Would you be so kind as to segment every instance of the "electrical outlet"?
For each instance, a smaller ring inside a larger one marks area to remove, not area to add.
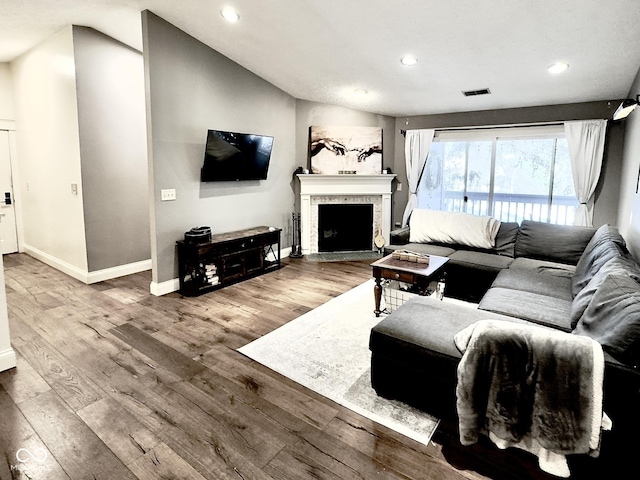
[[[176,200],[176,190],[174,189],[161,189],[161,201],[171,201]]]

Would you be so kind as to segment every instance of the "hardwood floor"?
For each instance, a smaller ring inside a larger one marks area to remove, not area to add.
[[[455,480],[551,478],[541,473],[530,456],[518,451],[499,451],[489,445],[462,447],[445,427],[427,447],[350,411],[239,354],[236,349],[370,278],[369,261],[322,263],[286,258],[282,269],[199,297],[186,299],[175,293],[158,298],[149,294],[150,272],[90,285],[83,284],[21,253],[4,257],[12,344],[18,356],[18,368],[0,374],[0,478],[63,479],[205,479],[444,479]]]

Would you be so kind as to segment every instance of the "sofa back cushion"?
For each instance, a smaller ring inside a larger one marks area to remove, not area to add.
[[[588,336],[599,342],[605,350],[616,359],[630,366],[640,365],[640,285],[632,278],[627,275],[608,275],[596,291],[573,333]]]
[[[518,222],[501,222],[500,227],[496,236],[494,250],[497,254],[511,257],[515,257],[515,248],[519,226]]]
[[[589,281],[575,296],[572,302],[571,315],[571,327],[574,329],[591,301],[593,296],[608,276],[613,275],[625,275],[631,277],[635,282],[640,282],[640,267],[630,255],[621,255],[615,256],[604,263],[593,275]],[[611,249],[616,249],[616,246],[610,246]]]
[[[628,252],[625,240],[619,232],[617,228],[608,224],[604,224],[596,230],[596,231],[585,249],[585,253],[592,248],[602,243],[609,241],[616,243],[625,253]]]
[[[574,276],[572,286],[572,293],[575,297],[582,288],[584,288],[599,268],[617,253],[622,254],[628,253],[625,241],[617,229],[609,224],[605,224],[598,228],[589,242],[576,266],[576,273]],[[615,245],[616,249],[611,245]]]
[[[521,224],[518,234],[515,249],[515,256],[546,260],[569,264],[576,265],[586,247],[596,230],[590,227],[556,225],[525,220]]]

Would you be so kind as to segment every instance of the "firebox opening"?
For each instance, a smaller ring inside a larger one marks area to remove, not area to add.
[[[319,204],[318,209],[318,252],[354,251],[373,250],[373,204]]]

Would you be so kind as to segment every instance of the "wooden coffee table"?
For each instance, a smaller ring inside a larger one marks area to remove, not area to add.
[[[381,312],[380,307],[382,292],[382,279],[395,280],[417,286],[420,294],[426,294],[430,281],[433,281],[435,276],[443,274],[449,258],[432,255],[429,256],[430,260],[428,265],[397,259],[389,255],[371,264],[375,281],[374,291],[375,307],[374,312],[378,318]]]

